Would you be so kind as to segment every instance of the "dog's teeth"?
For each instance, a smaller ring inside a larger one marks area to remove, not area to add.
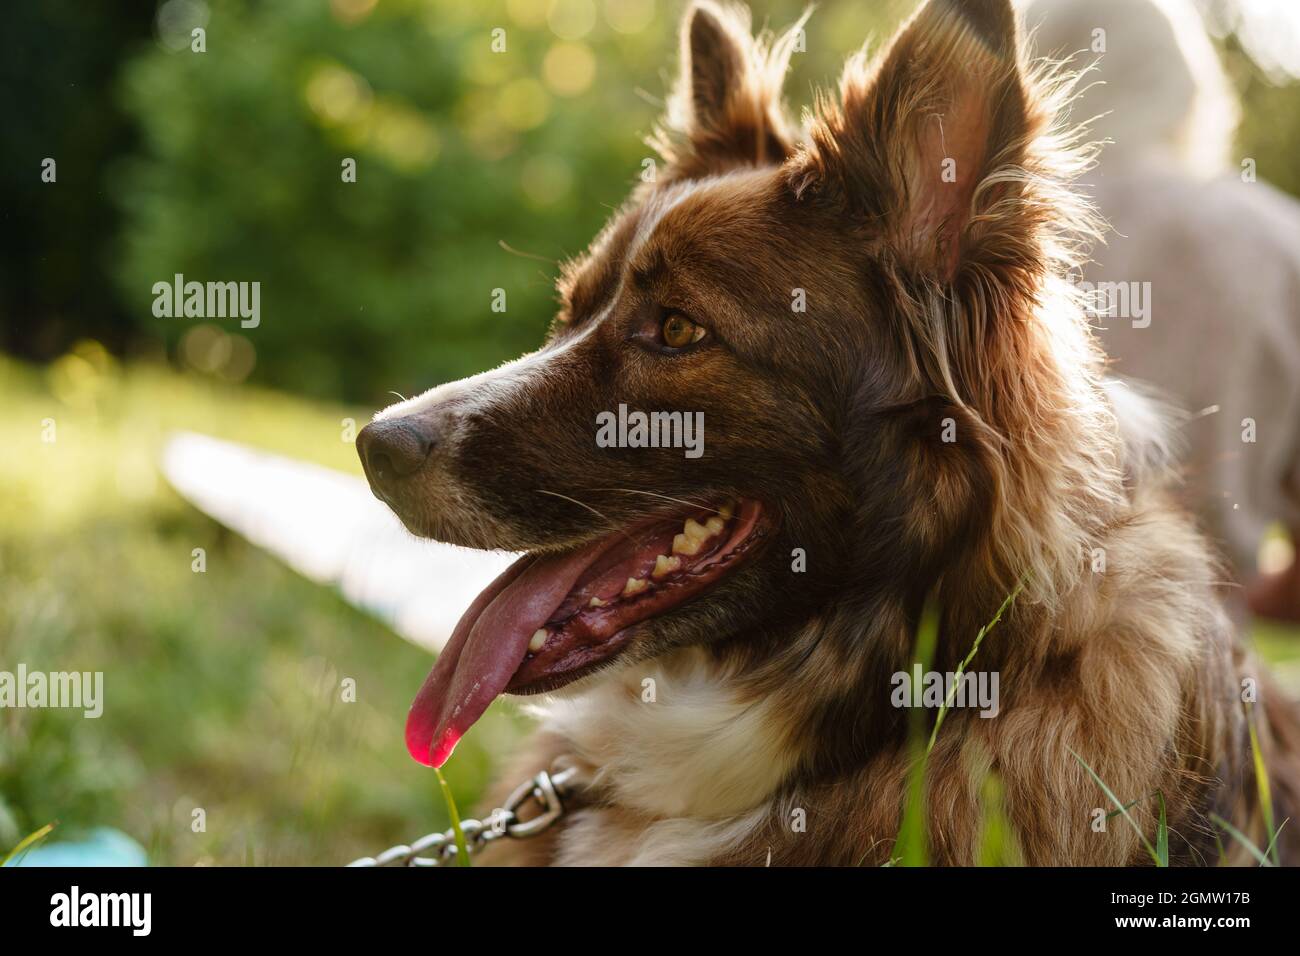
[[[710,531],[703,525],[696,521],[693,519],[687,519],[684,525],[684,532],[687,537],[697,542],[702,542],[710,536]]]
[[[704,526],[710,536],[719,534],[725,527],[727,520],[717,514],[707,519]]]
[[[535,631],[529,643],[528,647],[531,652],[535,653],[541,650],[549,635],[548,629],[542,628]]]
[[[644,590],[649,586],[649,582],[643,579],[629,577],[622,592],[623,596],[628,596],[636,594]]]
[[[689,538],[686,534],[680,533],[674,537],[671,551],[675,555],[684,555],[693,556],[699,553],[701,542],[698,540]]]
[[[593,596],[588,603],[588,607],[597,608],[605,606],[607,602],[603,601],[599,597]]]
[[[659,578],[665,575],[679,570],[681,566],[681,562],[679,558],[675,556],[670,557],[665,555],[660,555],[656,557],[656,562],[652,573],[652,577]]]
[[[721,506],[718,513],[718,518],[719,516],[723,522],[730,520],[734,514],[734,502],[728,501]]]

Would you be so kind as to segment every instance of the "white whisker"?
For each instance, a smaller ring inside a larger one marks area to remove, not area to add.
[[[641,490],[625,488],[602,488],[594,490],[623,492],[628,493],[640,494],[686,505],[719,514],[721,513],[718,509],[710,507],[695,501],[687,500]]]
[[[545,494],[565,500],[577,505],[598,516],[612,528],[616,530],[635,546],[639,546],[639,542],[635,541],[629,536],[611,519],[606,515],[595,508],[568,496],[544,489],[535,489],[538,493]]]

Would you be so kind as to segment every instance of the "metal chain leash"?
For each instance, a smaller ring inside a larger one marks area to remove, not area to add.
[[[555,824],[566,811],[562,798],[572,795],[577,769],[571,766],[553,774],[543,771],[523,783],[511,793],[503,806],[495,810],[484,820],[467,819],[460,822],[468,854],[472,856],[494,841],[503,838],[525,839],[540,834]],[[374,857],[365,857],[349,863],[348,867],[376,867],[393,866],[434,867],[454,864],[458,855],[454,829],[427,834],[408,845],[393,846]],[[535,805],[540,812],[521,820],[520,811]]]

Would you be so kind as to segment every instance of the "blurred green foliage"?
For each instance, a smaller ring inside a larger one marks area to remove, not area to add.
[[[1268,82],[1235,42],[1230,39],[1225,50],[1225,65],[1240,94],[1243,107],[1237,138],[1239,155],[1256,159],[1258,176],[1295,196],[1300,197],[1300,161],[1296,160],[1300,147],[1300,83],[1279,86]]]
[[[9,31],[10,75],[23,91],[16,163],[5,170],[19,202],[11,226],[36,238],[6,263],[0,305],[6,314],[5,347],[49,359],[87,333],[115,348],[185,356],[188,364],[301,392],[374,404],[492,366],[539,344],[552,311],[555,261],[580,252],[654,157],[643,141],[658,119],[676,67],[676,21],[685,2],[655,0],[303,0],[185,0],[127,5],[121,19],[110,22],[60,0],[16,20],[18,31],[57,52],[47,64]],[[833,85],[845,56],[866,40],[881,41],[914,5],[910,0],[827,0],[815,10],[786,88],[795,112],[811,103],[813,87]],[[1224,52],[1245,102],[1241,147],[1265,177],[1300,191],[1295,153],[1300,141],[1300,86],[1270,87],[1230,39]],[[153,285],[180,273],[192,280],[261,282],[261,326],[242,330],[229,318],[221,326],[238,340],[208,358],[179,346],[195,320],[152,316]],[[755,27],[783,28],[804,12],[801,0],[755,0]],[[59,154],[61,185],[42,189],[35,179],[41,156]],[[205,29],[203,53],[191,50],[192,28]],[[342,163],[356,160],[356,182],[343,182]],[[505,290],[506,312],[491,311],[495,289]]]
[[[129,64],[122,82],[124,101],[143,129],[145,148],[120,169],[118,198],[127,220],[118,286],[124,300],[151,330],[175,342],[186,322],[150,316],[151,285],[172,276],[262,281],[263,325],[250,333],[263,379],[306,393],[382,399],[389,388],[405,394],[488,367],[538,345],[553,310],[555,261],[581,251],[654,156],[643,141],[659,114],[675,37],[675,14],[653,0],[515,0],[471,5],[455,2],[322,3],[317,0],[254,4],[233,0],[213,3],[205,54],[159,49]],[[349,156],[357,161],[356,183],[343,182],[340,163]],[[491,311],[494,289],[505,290],[506,311]],[[822,43],[827,63],[840,59],[839,44]],[[797,16],[798,5],[787,4],[780,26]],[[512,255],[498,242],[551,261]]]
[[[553,260],[577,252],[627,191],[648,152],[636,135],[655,113],[622,75],[636,72],[637,58],[609,52],[580,98],[563,101],[541,76],[548,54],[574,61],[551,68],[554,75],[597,68],[589,46],[558,40],[542,21],[540,30],[519,28],[501,6],[387,1],[376,6],[285,0],[274,4],[214,2],[205,54],[156,50],[131,63],[123,75],[122,96],[145,131],[145,150],[121,167],[119,199],[128,218],[120,275],[121,295],[152,330],[174,341],[186,323],[150,316],[151,285],[180,271],[189,277],[262,281],[262,326],[250,332],[263,378],[305,393],[381,398],[388,387],[405,393],[478,370],[536,346],[552,313],[554,264],[508,254],[497,241]],[[505,26],[504,51],[493,52],[492,23]],[[493,289],[506,290],[506,312],[491,311]],[[356,159],[356,183],[343,182],[341,163]]]

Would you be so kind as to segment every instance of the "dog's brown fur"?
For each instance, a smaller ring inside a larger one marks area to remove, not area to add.
[[[1009,0],[930,0],[877,58],[850,60],[837,101],[823,100],[802,144],[785,116],[778,91],[794,38],[753,41],[743,12],[700,2],[685,16],[682,85],[658,143],[666,162],[658,183],[643,186],[560,282],[565,306],[543,351],[490,374],[443,387],[384,413],[436,428],[440,444],[431,466],[386,496],[413,531],[470,546],[552,550],[575,545],[655,510],[663,499],[741,494],[761,500],[779,519],[765,554],[701,599],[641,625],[627,653],[547,706],[534,746],[504,778],[509,784],[559,759],[581,768],[582,806],[542,840],[493,849],[501,861],[563,863],[881,864],[890,859],[906,796],[908,711],[890,706],[890,674],[910,669],[919,614],[928,596],[943,610],[934,670],[955,671],[980,628],[1019,582],[1024,589],[971,666],[1001,674],[1001,713],[950,712],[929,762],[926,790],[931,861],[975,863],[982,819],[981,780],[996,772],[1023,861],[1032,864],[1141,864],[1149,859],[1134,830],[1117,817],[1097,833],[1094,811],[1114,809],[1071,751],[1084,758],[1151,836],[1160,794],[1167,805],[1173,862],[1215,862],[1215,812],[1265,845],[1241,686],[1259,673],[1237,646],[1215,590],[1219,572],[1190,522],[1170,505],[1161,431],[1139,399],[1106,383],[1092,337],[1062,278],[1079,256],[1064,238],[1088,230],[1089,215],[1068,186],[1088,155],[1059,120],[1069,81],[1027,66]],[[696,462],[669,450],[598,450],[591,441],[594,414],[619,404],[704,411],[708,453]],[[1298,805],[1300,736],[1291,706],[1265,688],[1255,713],[1280,822]],[[708,346],[666,358],[629,344],[671,307],[709,327]],[[1291,826],[1279,838],[1283,858],[1296,860],[1300,842]],[[791,572],[793,548],[807,552],[807,573]],[[655,679],[657,703],[641,702],[645,678]],[[791,312],[794,289],[806,290],[806,312]]]

